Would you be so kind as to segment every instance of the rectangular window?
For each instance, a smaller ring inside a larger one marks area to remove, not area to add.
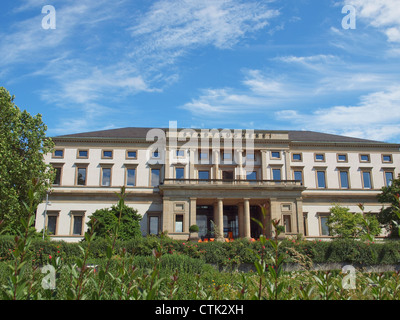
[[[126,156],[127,159],[137,159],[137,151],[135,150],[131,151],[127,151]]]
[[[47,230],[48,234],[52,235],[56,235],[57,229],[57,225],[58,215],[52,214],[54,215],[49,214],[47,217]]]
[[[323,154],[315,154],[315,161],[325,161],[325,155]]]
[[[327,224],[328,220],[328,216],[320,216],[320,230],[321,236],[328,236],[330,235],[329,230],[329,228]]]
[[[338,159],[337,157],[338,162],[347,162],[347,155],[345,154],[338,154]]]
[[[207,160],[208,158],[208,152],[200,152],[199,155],[199,159],[202,160]]]
[[[255,160],[255,154],[250,152],[248,153],[246,153],[246,159],[249,160]]]
[[[273,180],[281,180],[281,169],[277,168],[276,169],[272,169],[272,176]]]
[[[363,188],[366,189],[372,189],[371,172],[369,171],[362,171],[363,184]]]
[[[320,188],[326,188],[326,182],[325,175],[325,171],[317,171],[317,187]]]
[[[185,154],[184,150],[176,150],[176,157],[177,157],[181,158],[185,156]]]
[[[63,158],[64,150],[62,149],[58,149],[54,151],[54,155],[53,157],[59,158]]]
[[[223,170],[222,173],[222,179],[225,180],[233,180],[234,175],[233,172],[234,171]]]
[[[112,159],[113,157],[113,152],[108,150],[104,150],[102,153],[102,158],[107,159]]]
[[[382,161],[386,163],[392,163],[392,156],[390,155],[383,155],[382,157]]]
[[[77,170],[77,185],[86,185],[87,168],[85,167],[78,167]]]
[[[223,155],[223,160],[231,160],[232,158],[232,154],[227,152],[224,152]]]
[[[129,186],[135,186],[135,184],[136,178],[135,180],[136,169],[134,168],[127,168],[126,171],[126,185]]]
[[[272,151],[271,154],[271,158],[275,159],[279,159],[281,158],[280,153],[279,151]]]
[[[88,150],[78,150],[78,158],[88,158]]]
[[[291,231],[291,216],[289,215],[284,215],[283,218],[284,223],[285,233],[290,233]]]
[[[150,216],[149,219],[149,234],[153,235],[157,235],[159,232],[159,217],[157,216]]]
[[[360,156],[360,161],[363,162],[370,162],[370,156],[367,154],[363,154],[361,155]]]
[[[151,169],[151,186],[156,187],[159,185],[160,181],[160,169]]]
[[[74,214],[73,217],[73,223],[72,234],[75,235],[82,235],[83,233],[83,215]]]
[[[292,160],[295,161],[301,161],[302,159],[302,157],[300,153],[293,153],[292,156]]]
[[[183,215],[176,215],[175,224],[175,232],[183,232]]]
[[[53,185],[60,185],[61,183],[61,176],[62,168],[60,167],[54,167],[55,175],[55,176],[54,180]]]
[[[250,171],[252,172],[247,172],[246,175],[246,179],[249,180],[257,180],[257,172],[255,171]]]
[[[343,170],[339,172],[340,178],[340,187],[343,189],[347,189],[349,188],[348,171],[344,170]]]
[[[390,186],[392,185],[393,176],[393,174],[394,176],[393,171],[385,171],[385,185],[389,187]]]
[[[302,171],[296,171],[298,170],[294,171],[294,180],[301,181],[299,182],[303,183],[303,178]]]
[[[111,184],[111,168],[102,168],[102,178],[101,185],[104,186],[110,186]]]
[[[175,170],[175,179],[184,179],[184,168],[180,167],[176,167]]]
[[[210,178],[209,175],[209,171],[203,170],[199,170],[198,173],[198,179],[203,180],[208,180]]]
[[[304,232],[304,236],[307,236],[308,234],[308,213],[304,212],[306,213],[303,213],[303,224]]]

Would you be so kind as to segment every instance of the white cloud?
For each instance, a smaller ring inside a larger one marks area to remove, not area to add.
[[[275,114],[280,120],[290,121],[301,127],[309,130],[322,131],[330,130],[335,133],[348,135],[357,137],[368,138],[374,140],[391,140],[399,137],[400,133],[400,85],[388,87],[385,91],[374,92],[360,97],[359,103],[354,106],[336,106],[328,108],[321,108],[312,112],[311,114],[301,113],[295,110],[286,110],[280,111]]]
[[[219,0],[209,1],[187,0],[162,0],[153,4],[148,12],[139,18],[139,23],[129,29],[133,38],[142,40],[142,50],[132,53],[137,56],[142,56],[143,52],[152,54],[162,52],[173,61],[175,57],[182,55],[186,50],[201,46],[211,45],[221,49],[231,48],[246,35],[261,29],[268,25],[270,20],[280,13],[276,10],[272,10],[263,4],[254,2],[235,0]]]
[[[356,9],[356,18],[364,20],[372,26],[380,30],[387,35],[389,42],[400,42],[400,6],[398,0],[344,0],[346,4],[354,6]]]

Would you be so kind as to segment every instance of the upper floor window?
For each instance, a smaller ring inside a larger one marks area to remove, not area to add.
[[[126,185],[132,187],[136,185],[136,168],[127,168],[126,171]]]
[[[159,152],[158,151],[154,151],[152,154],[152,157],[155,158],[159,158],[160,156]]]
[[[315,161],[323,161],[321,162],[325,161],[325,155],[322,153],[319,153],[315,154]]]
[[[86,158],[84,159],[88,158],[88,150],[78,150],[78,152],[77,157],[80,158]]]
[[[82,185],[82,186],[86,185],[87,179],[87,168],[86,166],[84,167],[77,167],[77,171],[76,184],[78,185]]]
[[[276,169],[272,169],[272,176],[273,180],[281,180],[281,169],[279,168],[274,168]]]
[[[64,154],[64,150],[62,149],[56,149],[53,154],[53,157],[56,158],[63,158]]]
[[[317,187],[320,188],[326,188],[326,174],[324,170],[318,170],[317,173]]]
[[[255,171],[249,171],[248,173],[247,171],[246,178],[248,180],[257,180],[257,172]]]
[[[151,186],[153,187],[157,187],[160,183],[160,169],[152,168],[151,171]]]
[[[337,161],[340,162],[347,162],[347,154],[338,154],[337,157]]]
[[[272,151],[271,154],[271,158],[274,159],[279,159],[281,158],[281,154],[280,151]]]
[[[392,185],[392,184],[394,173],[393,171],[386,171],[384,172],[385,176],[385,185],[388,187]]]
[[[104,186],[110,186],[111,184],[111,167],[103,167],[101,171],[101,185]]]
[[[255,154],[252,152],[246,152],[246,159],[249,160],[253,160],[254,162],[255,158]]]
[[[390,155],[382,155],[382,162],[388,163],[392,163],[392,156]]]
[[[199,170],[198,173],[198,179],[203,180],[208,180],[210,177],[210,172],[207,170]]]
[[[302,159],[302,154],[300,153],[293,153],[292,156],[292,160],[295,161],[301,161]]]
[[[126,158],[129,159],[137,159],[137,151],[135,150],[128,150],[126,153]]]
[[[109,150],[103,150],[102,153],[102,158],[105,159],[112,159],[113,157],[113,151]]]
[[[370,170],[363,170],[362,173],[363,188],[366,189],[372,189],[372,185],[371,172]]]
[[[53,168],[55,172],[55,177],[53,183],[53,185],[61,185],[61,179],[62,167],[58,167],[54,166]]]
[[[360,161],[363,162],[370,162],[370,155],[368,154],[361,154],[360,157]]]
[[[346,170],[340,170],[339,172],[340,184],[340,188],[344,189],[348,189],[349,187],[349,182],[348,171]]]
[[[303,184],[303,174],[301,170],[295,170],[294,173],[294,180],[299,181]]]
[[[176,167],[175,170],[175,179],[184,179],[184,168],[182,167]]]
[[[176,150],[176,157],[177,157],[181,158],[185,156],[185,151],[182,149],[178,149],[180,150]]]

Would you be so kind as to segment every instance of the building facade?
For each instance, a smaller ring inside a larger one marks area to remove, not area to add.
[[[226,130],[180,129],[123,128],[53,137],[55,152],[45,155],[45,161],[56,169],[56,178],[47,201],[39,205],[36,218],[36,230],[47,228],[53,239],[68,241],[78,241],[83,238],[89,216],[96,210],[110,207],[118,201],[117,194],[122,186],[126,187],[126,204],[136,209],[143,217],[141,225],[143,235],[165,233],[176,239],[188,239],[190,225],[198,224],[200,238],[258,238],[262,230],[251,218],[262,219],[260,204],[268,207],[267,221],[278,218],[285,229],[285,236],[301,234],[311,239],[329,237],[326,221],[331,207],[336,203],[349,208],[353,212],[359,212],[358,203],[364,204],[366,212],[378,213],[383,205],[376,199],[382,187],[388,185],[400,172],[400,145],[307,131]],[[267,226],[267,236],[271,236],[271,227]]]

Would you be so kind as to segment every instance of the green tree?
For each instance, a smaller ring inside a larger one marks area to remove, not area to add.
[[[362,223],[362,215],[359,213],[352,213],[349,208],[343,207],[337,204],[330,208],[331,215],[328,218],[327,224],[330,230],[330,234],[333,236],[337,235],[342,238],[352,238],[358,236],[362,229],[361,225]]]
[[[350,208],[344,207],[337,204],[330,208],[331,214],[328,219],[327,224],[330,230],[331,235],[335,236],[335,235],[341,238],[355,238],[359,237],[364,240],[369,240],[379,234],[381,230],[380,225],[375,215],[368,213],[364,213],[364,206],[361,204],[359,204],[359,208],[361,209],[361,213],[357,212],[357,213],[350,212]]]
[[[381,191],[382,191],[378,196],[378,200],[383,204],[391,204],[386,207],[382,207],[381,211],[378,216],[379,221],[386,229],[389,232],[390,236],[397,237],[399,236],[399,231],[398,224],[400,224],[400,217],[395,213],[399,208],[400,181],[400,173],[397,179],[393,179],[391,185],[382,188]]]
[[[106,208],[97,210],[91,215],[89,220],[87,224],[90,232],[93,225],[94,227],[94,232],[96,232],[96,237],[100,238],[104,238],[107,236],[111,236],[112,232],[115,228],[117,226],[120,212],[120,209],[118,205],[114,205],[110,208]],[[118,233],[118,238],[121,240],[129,240],[141,236],[140,222],[142,217],[136,210],[124,204],[122,207],[120,225]],[[96,223],[92,223],[95,218]]]
[[[46,190],[50,187],[55,175],[50,165],[45,164],[43,160],[44,153],[52,152],[54,144],[50,138],[46,137],[47,126],[42,121],[41,115],[31,116],[26,110],[22,111],[14,104],[14,97],[4,88],[0,86],[0,220],[4,220],[2,232],[6,234],[16,234],[21,227],[20,222],[20,218],[26,218],[26,211],[22,209],[23,203],[28,203],[28,192],[33,186],[34,180],[41,187],[37,190],[37,194],[35,206],[41,202],[45,196]]]

